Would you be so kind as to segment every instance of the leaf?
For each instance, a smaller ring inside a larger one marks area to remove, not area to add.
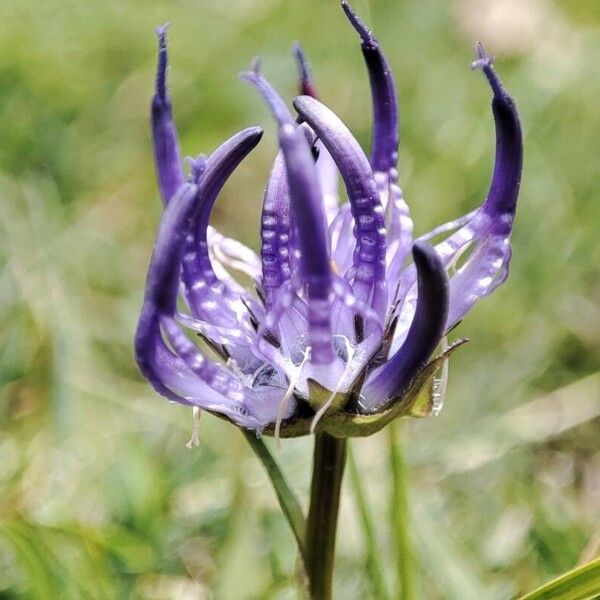
[[[27,577],[27,588],[36,598],[48,598],[57,597],[60,592],[60,586],[55,573],[33,543],[23,533],[18,526],[6,523],[0,527],[0,534],[11,547],[18,562]]]
[[[562,575],[534,591],[519,598],[519,600],[592,600],[600,597],[600,557],[595,560]]]
[[[263,465],[270,479],[278,499],[281,508],[289,524],[296,539],[299,550],[301,556],[304,556],[304,539],[306,527],[305,519],[299,503],[294,493],[289,486],[281,470],[269,451],[266,445],[262,439],[257,437],[255,433],[245,430],[241,430],[252,449]]]

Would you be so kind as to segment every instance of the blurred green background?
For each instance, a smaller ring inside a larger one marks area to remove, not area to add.
[[[265,124],[265,138],[228,184],[215,208],[215,225],[256,248],[262,191],[275,150],[274,128],[255,91],[236,77],[259,54],[267,76],[288,97],[295,93],[295,67],[289,50],[294,39],[305,44],[322,99],[340,114],[367,148],[370,135],[370,102],[367,80],[357,40],[335,0],[121,0],[0,0],[0,598],[293,599],[294,543],[264,472],[237,429],[209,415],[202,419],[200,448],[186,449],[192,425],[191,410],[165,402],[139,377],[130,349],[150,253],[161,210],[153,172],[147,119],[155,61],[154,26],[170,20],[172,94],[185,155],[211,151],[221,140],[249,124]],[[455,333],[473,340],[452,361],[445,409],[439,417],[402,424],[409,469],[412,534],[422,599],[508,599],[595,555],[600,536],[600,195],[600,4],[594,0],[370,0],[355,0],[354,6],[380,37],[396,75],[402,112],[401,181],[419,233],[475,208],[485,194],[494,153],[489,90],[482,76],[469,70],[475,40],[483,40],[520,109],[526,137],[525,171],[515,232],[511,278],[492,297],[480,303]],[[375,519],[381,558],[392,581],[387,436],[352,441]],[[369,598],[362,538],[352,490],[345,482],[335,588],[339,598]],[[308,488],[311,440],[286,441],[276,456],[304,501]]]

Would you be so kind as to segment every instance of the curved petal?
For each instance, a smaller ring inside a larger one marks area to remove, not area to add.
[[[261,253],[263,277],[263,286],[267,306],[271,308],[276,291],[291,275],[292,265],[296,262],[294,254],[295,240],[295,231],[291,224],[289,190],[283,154],[279,152],[272,168],[265,193],[261,218]],[[260,63],[256,58],[250,71],[241,73],[240,77],[255,86],[261,94],[271,112],[279,122],[292,124],[294,120],[290,112],[275,90],[260,71]]]
[[[173,317],[176,310],[179,274],[187,233],[196,210],[200,209],[198,202],[198,186],[192,182],[183,185],[168,205],[161,220],[153,254],[150,262],[143,305],[136,332],[134,346],[136,360],[141,371],[157,392],[169,399],[184,404],[191,404],[207,410],[226,415],[239,425],[248,428],[260,430],[276,419],[278,400],[283,394],[283,390],[273,388],[266,394],[258,394],[244,387],[243,383],[225,368],[205,358],[194,344],[182,333]],[[170,348],[165,343],[162,332],[169,342]]]
[[[302,129],[294,123],[289,112],[275,91],[255,67],[254,71],[241,75],[257,87],[279,125],[279,142],[284,159],[292,211],[297,238],[301,253],[301,271],[302,284],[306,287],[308,311],[308,343],[311,348],[310,362],[315,365],[329,365],[337,358],[333,346],[330,313],[330,295],[332,287],[327,232],[320,187],[310,146]]]
[[[398,281],[403,264],[409,254],[412,243],[413,224],[409,208],[397,183],[398,179],[399,113],[395,84],[391,69],[378,41],[373,34],[362,22],[345,0],[342,3],[342,8],[361,39],[361,47],[369,75],[373,110],[373,126],[370,162],[373,168],[378,190],[386,212],[387,240],[386,262],[388,269],[386,280],[391,281]],[[390,286],[388,302],[393,300],[394,286]]]
[[[195,317],[208,321],[216,325],[227,327],[239,322],[239,313],[245,314],[238,292],[226,286],[224,282],[217,278],[211,263],[208,249],[207,232],[211,210],[218,195],[227,179],[243,159],[256,145],[262,137],[262,128],[252,127],[235,134],[220,146],[206,161],[206,167],[198,185],[199,208],[194,219],[192,230],[186,241],[183,263],[182,277],[186,290],[186,296]]]
[[[184,182],[184,176],[181,161],[178,136],[172,113],[172,104],[167,90],[166,77],[168,61],[166,33],[168,25],[156,29],[159,44],[155,91],[151,105],[151,124],[156,171],[161,195],[165,204]]]
[[[523,144],[521,124],[514,102],[504,88],[492,65],[492,60],[479,43],[477,48],[479,57],[473,64],[473,68],[481,68],[488,79],[493,92],[492,110],[494,115],[496,134],[496,147],[494,171],[487,197],[480,212],[487,217],[486,222],[487,229],[478,235],[478,243],[465,263],[451,279],[450,309],[447,327],[449,329],[459,322],[478,299],[486,295],[504,280],[511,254],[510,245],[510,236],[514,219],[522,172],[523,160]]]
[[[457,220],[437,228],[422,238],[427,239],[445,230],[460,226],[458,230],[435,247],[444,265],[450,269],[465,252],[471,253],[450,281],[450,308],[446,330],[450,330],[460,321],[477,300],[488,294],[505,279],[510,258],[510,239],[520,185],[523,161],[523,142],[520,121],[513,99],[508,95],[492,65],[492,60],[479,44],[477,48],[479,58],[473,63],[473,67],[482,69],[490,84],[493,94],[492,106],[496,132],[496,149],[494,170],[486,199],[480,208]],[[405,272],[397,297],[401,301],[414,297],[415,270],[412,266]],[[400,343],[405,330],[399,327],[394,344]]]
[[[516,209],[516,204],[520,187],[523,163],[523,141],[522,130],[517,110],[513,99],[506,91],[493,67],[492,58],[485,53],[483,46],[479,43],[477,47],[479,58],[472,64],[473,68],[482,69],[488,80],[493,92],[492,108],[494,116],[496,135],[496,151],[494,171],[487,198],[483,206],[483,210],[492,217],[492,229],[500,233],[509,233]]]
[[[300,96],[294,100],[295,108],[314,130],[332,155],[345,182],[355,226],[354,233],[356,241],[353,262],[356,271],[353,287],[357,296],[365,302],[372,296],[372,306],[383,316],[387,307],[387,297],[385,275],[386,234],[383,211],[376,185],[370,165],[360,146],[346,127],[332,111],[316,100],[307,96]]]
[[[315,364],[329,364],[335,360],[331,330],[330,311],[331,274],[324,213],[316,171],[310,149],[303,134],[299,128],[290,124],[281,124],[279,132],[279,141],[284,157],[289,185],[291,203],[302,255],[303,280],[307,291],[309,344],[312,348],[311,362]]]
[[[390,66],[382,50],[378,41],[373,34],[362,22],[347,2],[343,0],[342,7],[349,20],[361,38],[361,47],[369,75],[372,96],[373,116],[373,124],[371,158],[371,164],[374,171],[385,172],[396,168],[398,158],[399,130],[398,105],[395,85]]]
[[[184,184],[174,196],[163,214],[148,272],[143,303],[137,326],[134,342],[135,358],[141,372],[149,381],[156,391],[171,400],[185,402],[185,400],[173,392],[164,384],[160,366],[159,353],[163,344],[159,331],[159,314],[174,314],[176,307],[179,275],[179,271],[186,234],[192,214],[197,205],[197,186],[193,184]],[[163,348],[164,353],[168,356],[168,349]]]
[[[432,247],[422,242],[416,242],[413,247],[413,255],[418,277],[418,297],[416,309],[408,334],[402,346],[387,362],[369,375],[361,393],[364,397],[363,406],[368,412],[379,408],[390,400],[402,394],[419,371],[423,368],[443,336],[448,313],[449,287],[446,271],[440,258]]]

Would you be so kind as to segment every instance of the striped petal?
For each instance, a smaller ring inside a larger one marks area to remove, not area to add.
[[[353,266],[355,270],[353,286],[356,296],[363,301],[371,300],[372,307],[383,317],[387,308],[387,297],[385,275],[386,234],[382,207],[371,167],[359,144],[341,121],[332,111],[316,100],[307,96],[300,96],[294,100],[294,105],[300,114],[315,131],[334,159],[345,183],[355,224],[354,235],[356,242],[353,259]]]

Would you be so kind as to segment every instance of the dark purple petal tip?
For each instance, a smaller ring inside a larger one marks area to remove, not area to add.
[[[402,394],[419,371],[423,368],[442,338],[448,314],[449,296],[449,284],[446,270],[441,259],[433,247],[424,242],[416,241],[413,246],[413,258],[416,265],[418,293],[415,313],[405,341],[395,354],[367,380],[363,393],[366,399],[365,407],[371,410]]]
[[[369,75],[373,108],[373,125],[371,159],[371,163],[375,171],[386,172],[396,167],[398,156],[399,134],[399,121],[396,89],[391,69],[378,41],[371,32],[362,22],[345,0],[341,3],[343,9],[350,22],[361,37],[361,47]]]
[[[156,28],[156,34],[158,38],[158,59],[156,77],[156,96],[165,103],[167,100],[166,75],[168,64],[167,33],[170,23],[164,25]]]
[[[156,71],[155,90],[151,106],[151,122],[156,172],[161,195],[166,204],[184,182],[184,176],[181,161],[177,131],[172,115],[171,101],[168,94],[167,83],[168,55],[166,34],[169,24],[156,28],[158,39],[158,55]]]
[[[297,63],[299,75],[299,93],[302,95],[307,95],[316,98],[318,97],[313,81],[311,69],[309,62],[300,43],[296,42],[293,46],[293,52]]]
[[[360,19],[346,0],[342,0],[341,5],[344,12],[352,25],[360,36],[362,41],[362,46],[374,47],[378,47],[378,42],[373,34]]]
[[[477,49],[478,58],[472,63],[472,68],[482,70],[486,76],[493,91],[492,107],[494,116],[496,131],[496,151],[494,171],[487,198],[483,208],[489,214],[494,217],[504,214],[513,216],[516,209],[516,204],[520,187],[523,163],[523,136],[519,116],[513,99],[504,88],[499,77],[493,67],[493,58],[486,53],[481,43],[477,43]]]
[[[493,90],[495,96],[501,96],[506,93],[498,77],[493,68],[494,57],[488,54],[485,50],[481,42],[477,42],[476,47],[478,58],[471,63],[471,68],[475,70],[476,68],[482,70],[488,79]]]

